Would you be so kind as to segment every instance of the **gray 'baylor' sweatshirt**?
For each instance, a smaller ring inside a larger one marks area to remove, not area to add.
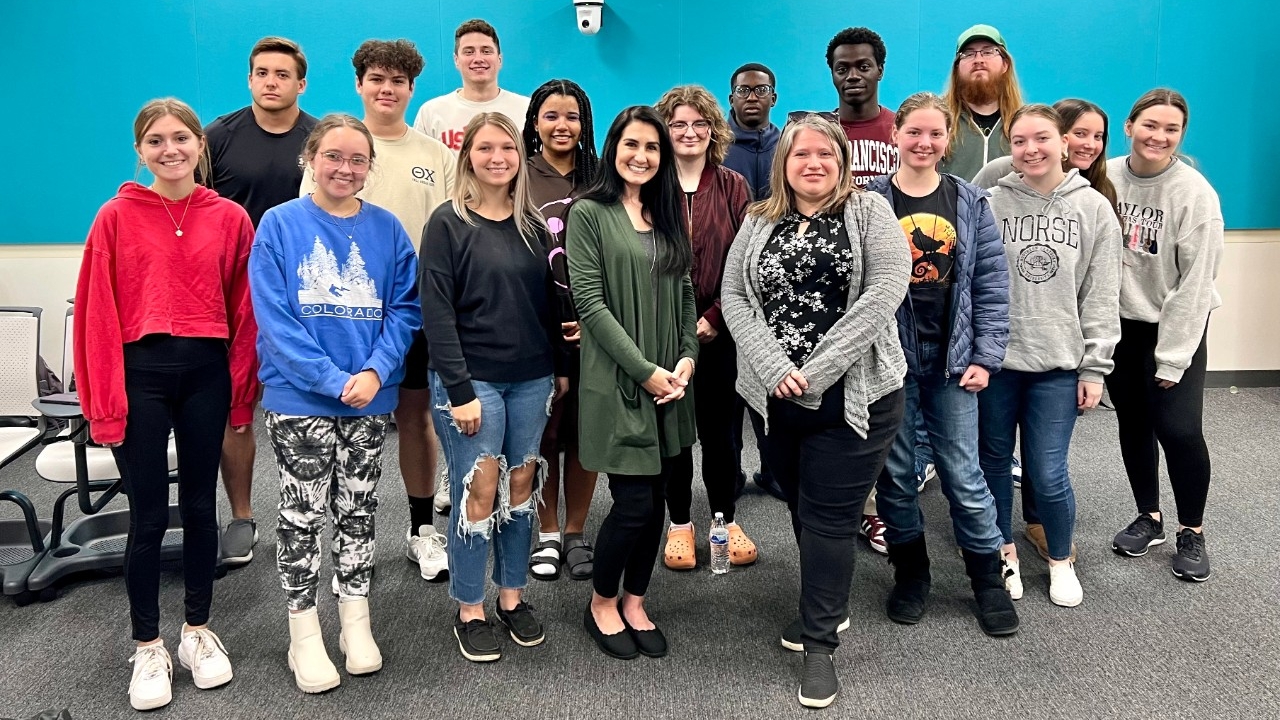
[[[1217,194],[1201,174],[1178,159],[1159,175],[1143,178],[1130,172],[1125,156],[1108,160],[1107,173],[1115,185],[1123,233],[1123,258],[1120,310],[1122,318],[1160,325],[1155,353],[1156,378],[1179,382],[1204,336],[1210,312],[1223,304],[1213,284],[1223,255],[1224,223]]]
[[[1010,273],[1010,336],[1003,367],[1028,372],[1078,370],[1081,380],[1100,383],[1113,367],[1112,354],[1120,336],[1118,305],[1120,250],[1120,227],[1108,201],[1072,168],[1061,184],[1046,196],[1029,187],[1016,172],[999,179],[990,200],[1003,240]]]

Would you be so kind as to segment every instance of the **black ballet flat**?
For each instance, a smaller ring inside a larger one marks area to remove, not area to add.
[[[626,630],[613,634],[607,635],[602,632],[598,626],[591,611],[589,602],[584,615],[584,626],[588,633],[602,652],[611,657],[624,660],[635,659],[640,653],[636,641],[632,638],[632,633]],[[665,639],[663,643],[665,648]]]
[[[666,656],[668,652],[668,643],[662,631],[656,626],[651,630],[638,630],[630,626],[624,616],[623,621],[627,631],[630,635],[639,653],[651,658],[660,658]]]

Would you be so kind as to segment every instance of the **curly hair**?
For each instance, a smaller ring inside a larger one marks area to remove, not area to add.
[[[352,62],[358,82],[362,80],[370,67],[379,67],[389,71],[398,71],[406,74],[411,83],[419,76],[425,66],[425,60],[413,43],[405,38],[392,41],[378,40],[368,40],[361,44],[352,58]]]
[[[867,44],[871,46],[877,65],[883,68],[887,55],[887,49],[880,35],[866,27],[849,27],[836,34],[828,44],[826,51],[826,63],[830,69],[833,65],[833,59],[836,48],[845,45]]]
[[[562,79],[553,79],[538,87],[531,96],[523,127],[523,140],[530,157],[542,153],[543,145],[536,128],[538,116],[544,103],[549,97],[558,95],[574,99],[578,106],[581,130],[574,156],[574,168],[578,184],[585,187],[593,182],[599,163],[594,136],[591,104],[584,90],[572,80]]]
[[[707,153],[707,160],[715,166],[723,163],[735,139],[735,136],[715,98],[707,89],[699,85],[686,85],[673,88],[665,93],[654,106],[663,119],[664,123],[670,123],[677,107],[688,105],[711,123],[710,134],[710,143]]]

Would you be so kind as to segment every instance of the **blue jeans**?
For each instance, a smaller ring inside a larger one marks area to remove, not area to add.
[[[494,556],[493,582],[502,589],[523,589],[527,584],[528,559],[530,554],[532,525],[546,463],[538,451],[548,415],[555,381],[551,376],[515,383],[491,383],[475,380],[471,381],[481,408],[480,430],[470,437],[456,429],[447,401],[435,407],[432,416],[449,471],[452,506],[448,525],[456,530],[447,547],[450,571],[449,596],[465,605],[483,604],[485,594],[485,570],[491,544]],[[488,516],[476,520],[465,515],[476,465],[485,458],[496,459],[499,467],[494,509]],[[510,470],[530,462],[537,464],[532,495],[518,506],[511,507]],[[449,396],[437,373],[429,373],[432,396],[443,400]]]
[[[1076,503],[1068,472],[1068,452],[1077,414],[1078,373],[1074,371],[1024,372],[1006,369],[992,376],[989,387],[980,394],[980,457],[983,471],[996,502],[998,522],[1004,543],[1012,543],[1012,479],[1010,471],[1014,449],[1016,432],[1020,431],[1024,478],[1032,478],[1030,485],[1045,533],[1050,556],[1058,560],[1069,559],[1075,520]],[[1023,492],[1028,492],[1028,485],[1024,483]]]
[[[923,533],[923,515],[919,505],[915,463],[918,426],[922,425],[929,437],[942,490],[948,500],[956,540],[962,549],[984,554],[996,552],[1001,545],[994,502],[978,462],[978,400],[975,394],[959,387],[959,377],[948,377],[939,370],[919,375],[908,374],[904,380],[905,416],[876,485],[880,517],[886,526],[885,538],[889,545],[913,541]],[[941,351],[937,344],[921,343],[919,351],[923,358]]]

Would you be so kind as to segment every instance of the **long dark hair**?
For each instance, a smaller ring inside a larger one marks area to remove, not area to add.
[[[574,169],[577,185],[586,186],[594,181],[599,164],[594,135],[594,123],[590,102],[584,90],[576,83],[567,79],[552,79],[538,87],[531,97],[523,128],[523,140],[530,157],[540,154],[544,148],[536,127],[536,121],[541,111],[543,103],[551,96],[560,95],[574,99],[578,105],[581,131],[574,157]]]
[[[692,248],[682,208],[682,192],[675,165],[674,149],[667,130],[660,115],[650,106],[637,105],[626,108],[613,121],[605,138],[599,171],[594,181],[581,197],[605,204],[621,203],[625,182],[616,170],[617,147],[627,126],[634,122],[649,124],[655,131],[658,139],[660,152],[659,166],[655,177],[640,187],[640,197],[643,208],[648,211],[655,233],[657,244],[657,268],[665,275],[682,275],[689,272],[692,262]]]
[[[1065,134],[1069,133],[1077,120],[1084,114],[1093,113],[1099,115],[1103,123],[1102,149],[1091,165],[1079,173],[1087,180],[1093,188],[1105,197],[1118,214],[1117,198],[1114,186],[1106,172],[1106,147],[1109,140],[1109,120],[1107,114],[1097,105],[1086,100],[1075,98],[1066,98],[1054,103],[1053,107],[1059,113],[1061,120],[1060,130]],[[1069,169],[1069,164],[1064,164],[1064,169]]]

